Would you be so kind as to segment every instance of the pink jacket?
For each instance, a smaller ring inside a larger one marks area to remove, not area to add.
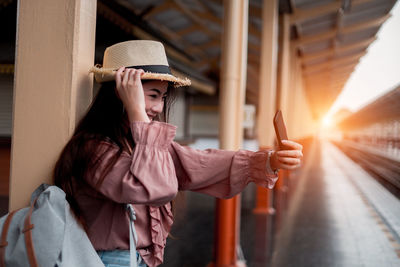
[[[266,163],[269,154],[265,151],[253,152],[249,151],[197,150],[173,142],[176,127],[166,123],[156,122],[147,123],[143,122],[135,122],[130,125],[135,145],[132,155],[127,152],[123,152],[109,171],[100,187],[96,190],[96,184],[105,169],[105,165],[118,150],[117,146],[105,141],[100,143],[97,155],[100,160],[90,166],[85,179],[87,186],[79,191],[76,197],[88,226],[88,235],[96,250],[129,249],[129,219],[122,203],[132,203],[137,213],[137,218],[135,225],[138,236],[138,251],[146,263],[151,267],[161,264],[167,237],[173,222],[173,216],[171,210],[171,202],[179,190],[189,190],[203,193],[220,198],[229,198],[241,192],[248,183],[253,182],[264,187],[272,188],[277,180],[277,175],[266,172]]]

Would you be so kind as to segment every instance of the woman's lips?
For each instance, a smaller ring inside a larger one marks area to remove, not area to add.
[[[147,114],[148,118],[152,121],[153,120],[155,116],[153,115]]]

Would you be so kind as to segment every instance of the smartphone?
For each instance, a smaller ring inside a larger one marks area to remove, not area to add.
[[[273,121],[274,126],[276,134],[278,141],[280,151],[285,149],[285,145],[282,144],[282,140],[288,140],[287,132],[286,129],[282,114],[281,110],[278,110],[275,115]]]

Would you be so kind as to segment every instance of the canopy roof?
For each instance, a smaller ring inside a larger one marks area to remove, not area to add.
[[[376,34],[380,27],[389,17],[389,13],[396,0],[281,0],[279,3],[280,13],[290,13],[291,33],[291,40],[297,51],[297,55],[301,61],[305,88],[310,105],[315,118],[322,116],[329,108],[340,92],[362,56],[366,54],[368,46],[376,39]],[[148,1],[136,0],[117,0],[112,4],[108,1],[99,1],[99,13],[103,16],[139,38],[159,39],[167,44],[167,52],[174,68],[196,78],[194,84],[202,87],[204,92],[213,93],[218,81],[221,47],[223,4],[221,0],[152,0]],[[258,105],[258,74],[260,53],[262,0],[250,0],[249,13],[248,71],[246,102]]]
[[[313,114],[316,119],[325,114],[340,92],[362,56],[366,54],[368,46],[376,39],[376,35],[381,25],[390,17],[389,13],[396,1],[392,0],[279,0],[279,12],[289,14],[291,27],[290,36],[291,41],[296,50],[295,56],[301,61],[301,65],[305,91]],[[190,76],[194,88],[205,93],[212,94],[216,92],[220,70],[221,42],[223,10],[223,0],[116,0],[112,1],[98,0],[98,26],[96,45],[96,59],[98,64],[102,59],[102,55],[106,46],[119,41],[131,38],[160,40],[165,44],[171,67],[183,76]],[[259,61],[260,57],[262,0],[249,0],[248,68],[246,102],[258,106]],[[0,54],[0,64],[12,64],[14,52]],[[6,18],[6,6],[17,1],[7,0],[0,7],[1,18]],[[113,28],[106,28],[101,21],[107,21]],[[14,26],[10,32],[15,32]]]
[[[368,46],[376,39],[376,35],[381,25],[390,17],[389,13],[396,1],[392,0],[345,0],[341,1],[329,0],[312,1],[308,0],[292,0],[293,12],[291,19],[295,32],[294,41],[301,59],[304,79],[309,101],[316,116],[323,115],[330,107],[340,92],[362,56],[366,55]]]

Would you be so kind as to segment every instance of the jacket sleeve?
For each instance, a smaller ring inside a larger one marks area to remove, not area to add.
[[[124,151],[117,157],[119,149],[116,145],[104,141],[99,144],[94,162],[89,167],[85,179],[87,183],[108,198],[120,203],[129,203],[155,205],[162,205],[167,203],[173,199],[177,193],[178,187],[173,161],[168,151],[168,149],[175,135],[176,127],[165,123],[155,122],[135,122],[130,125],[135,146],[131,154]],[[102,177],[106,173],[103,182],[99,184],[99,181]],[[107,167],[110,162],[114,163]]]
[[[189,190],[203,193],[220,198],[229,198],[241,192],[248,183],[254,182],[258,185],[265,187],[272,188],[278,178],[276,174],[267,172],[266,167],[268,156],[268,151],[261,151],[255,152],[243,150],[233,151],[211,149],[205,150],[198,150],[188,147],[182,146],[172,141],[169,150],[174,163],[179,185],[179,190]]]

